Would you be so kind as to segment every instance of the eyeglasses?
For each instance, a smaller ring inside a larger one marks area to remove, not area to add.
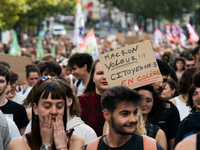
[[[187,64],[186,67],[195,66],[195,64]]]
[[[43,82],[49,79],[53,79],[49,76],[45,76],[41,78],[38,83],[38,86]]]

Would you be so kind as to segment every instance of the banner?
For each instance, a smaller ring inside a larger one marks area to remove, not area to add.
[[[83,44],[81,44],[77,51],[77,53],[82,53],[86,52],[90,54],[93,58],[93,60],[96,60],[98,58],[99,54],[98,47],[95,36],[93,27],[88,33],[83,40]]]
[[[154,33],[154,37],[153,40],[155,44],[159,44],[160,40],[164,37],[163,36],[162,32],[158,29],[156,29]]]
[[[39,60],[42,60],[42,58],[44,54],[42,40],[40,35],[39,33],[38,39],[38,43],[37,52],[37,56]]]
[[[191,43],[195,42],[198,42],[199,38],[199,37],[191,25],[187,22],[186,21],[186,25],[189,33],[190,41]]]
[[[157,63],[154,54],[150,40],[130,45],[110,52],[108,52],[99,56],[100,62],[101,62],[106,79],[109,85],[109,87],[112,87],[117,85],[121,85],[126,86],[132,89],[142,86],[157,82],[162,81],[162,77]]]
[[[13,37],[9,51],[8,55],[9,54],[14,56],[18,56],[18,55],[20,51],[20,49],[18,43],[17,35],[15,29],[13,32]]]
[[[73,41],[73,45],[76,46],[80,45],[82,42],[83,44],[84,32],[85,27],[83,15],[80,3],[80,0],[77,0],[76,8],[75,17],[74,30]]]
[[[52,52],[52,56],[56,57],[56,44],[55,40],[53,45]]]

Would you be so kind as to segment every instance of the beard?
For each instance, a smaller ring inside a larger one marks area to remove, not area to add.
[[[112,115],[111,117],[111,125],[113,129],[117,134],[126,135],[130,135],[134,134],[136,129],[133,131],[129,131],[125,130],[125,127],[130,127],[134,125],[134,128],[136,128],[137,122],[133,122],[128,124],[124,124],[124,125],[117,123],[113,117]]]
[[[3,87],[2,88],[0,91],[0,97],[3,93],[4,94],[6,87],[7,86]]]

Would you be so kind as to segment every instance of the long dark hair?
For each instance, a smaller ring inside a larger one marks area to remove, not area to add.
[[[153,116],[158,115],[164,113],[166,109],[165,104],[165,100],[158,95],[154,89],[152,85],[145,85],[147,86],[143,86],[135,89],[137,91],[142,90],[146,90],[152,93],[154,102],[153,101],[153,105],[152,109],[148,115],[149,116]]]
[[[95,90],[95,83],[93,82],[93,78],[95,70],[95,68],[98,62],[100,62],[100,60],[98,59],[95,61],[94,62],[92,66],[89,79],[86,87],[84,92],[82,93],[84,94],[89,93]]]
[[[51,95],[51,99],[63,99],[65,103],[64,106],[64,111],[63,120],[64,128],[66,129],[67,116],[66,103],[66,93],[63,88],[63,87],[58,81],[51,79],[50,79],[41,83],[36,90],[34,94],[33,103],[35,103],[38,107],[39,100],[42,99],[47,99],[50,93]],[[42,141],[40,133],[40,129],[39,120],[38,116],[34,114],[33,107],[32,108],[32,123],[30,137],[29,145],[32,150],[39,150],[40,146],[42,145]],[[56,149],[55,146],[55,144],[53,144],[52,148],[53,150]]]

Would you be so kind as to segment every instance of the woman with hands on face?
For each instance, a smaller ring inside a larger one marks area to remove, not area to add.
[[[66,103],[67,99],[66,94],[63,87],[59,83],[59,82],[53,79],[48,79],[40,84],[35,92],[32,104],[32,121],[31,132],[20,137],[14,139],[10,142],[9,146],[9,150],[47,150],[80,150],[84,148],[84,143],[82,139],[78,136],[72,134],[71,138],[66,136],[66,128],[67,116]]]

